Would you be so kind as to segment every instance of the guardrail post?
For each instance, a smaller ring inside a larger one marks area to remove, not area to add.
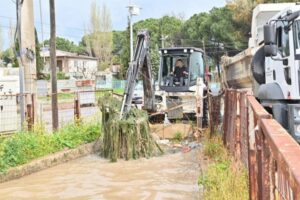
[[[228,129],[227,131],[228,127],[228,109],[229,111],[228,106],[228,97],[229,93],[227,89],[225,92],[224,103],[224,110],[223,125],[223,143],[225,147],[227,144],[226,137],[227,139]]]
[[[270,156],[270,150],[269,148],[266,140],[260,128],[260,133],[262,136],[262,159],[263,163],[262,168],[262,195],[263,193],[262,199],[270,199],[270,187],[271,189],[270,182],[270,171],[271,173],[270,166],[270,161],[271,163]]]
[[[236,92],[236,107],[235,105],[236,110],[235,123],[235,131],[234,129],[235,137],[235,151],[234,149],[235,158],[238,159],[240,158],[241,152],[240,150],[241,146],[240,147],[241,141],[240,129],[241,123],[241,113],[240,106],[241,100],[240,102],[241,94],[240,92]]]
[[[229,147],[230,152],[234,155],[235,155],[236,133],[236,126],[237,108],[237,92],[236,90],[232,90],[231,94],[231,98],[229,99],[231,104],[230,109],[231,107],[229,116],[230,118],[230,124],[229,133],[227,136],[227,141],[229,141],[230,142]]]
[[[263,149],[262,140],[262,132],[261,134],[260,130],[255,130],[255,141],[256,159],[256,167],[257,171],[256,172],[256,176],[258,188],[257,193],[258,191],[258,199],[263,199],[263,195],[262,191],[263,185],[263,165],[264,162],[262,156],[262,147]]]
[[[27,127],[30,132],[33,128],[34,120],[34,94],[30,94],[32,95],[30,97],[31,101],[28,105],[27,103],[26,110],[26,115]]]
[[[32,125],[34,125],[35,121],[36,113],[35,115],[35,110],[36,100],[35,102],[36,97],[35,94],[31,94],[31,98],[32,108]]]
[[[243,164],[247,167],[248,167],[248,138],[249,140],[248,133],[248,111],[247,102],[246,98],[247,94],[246,92],[242,92],[240,96],[240,158]]]
[[[249,183],[249,187],[250,193],[249,191],[250,199],[251,200],[257,200],[258,198],[257,194],[258,190],[256,172],[256,160],[255,141],[255,131],[256,121],[253,110],[250,108],[248,111],[248,133],[249,137],[248,144],[248,159]],[[248,107],[250,107],[249,104],[250,104],[249,102]]]
[[[74,99],[74,120],[77,124],[80,120],[80,103],[79,92],[77,92]]]

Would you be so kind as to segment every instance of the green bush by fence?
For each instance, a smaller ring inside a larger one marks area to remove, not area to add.
[[[234,162],[233,158],[229,155],[227,151],[223,145],[221,138],[219,136],[206,140],[204,144],[204,155],[210,159],[210,163],[204,173],[204,175],[199,177],[199,184],[203,185],[204,189],[204,199],[211,200],[220,199],[229,200],[233,200],[248,199],[249,195],[248,193],[249,189],[247,184],[248,180],[247,172],[244,166],[239,163]]]
[[[54,134],[47,134],[44,130],[40,128],[36,128],[34,132],[23,132],[17,133],[11,137],[1,140],[0,141],[0,172],[4,172],[8,169],[19,165],[24,164],[34,159],[50,154],[57,152],[66,148],[74,148],[82,144],[91,142],[95,140],[100,137],[100,133],[101,127],[100,123],[90,122],[81,122],[83,123],[76,124],[74,123],[67,125]]]

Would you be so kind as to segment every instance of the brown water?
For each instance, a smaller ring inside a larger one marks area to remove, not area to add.
[[[191,152],[171,154],[149,159],[142,159],[131,161],[120,161],[116,163],[111,163],[106,160],[100,158],[96,155],[92,155],[69,162],[10,182],[0,184],[0,199],[10,200],[25,199],[99,199],[118,200],[123,199],[128,200],[135,199],[142,200],[181,199],[188,200],[199,199],[199,190],[197,186],[197,179],[200,171],[199,162],[199,152],[195,150]]]

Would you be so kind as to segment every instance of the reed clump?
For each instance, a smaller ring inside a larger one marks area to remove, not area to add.
[[[128,114],[124,119],[120,119],[120,114],[121,102],[118,100],[110,96],[106,96],[99,99],[99,104],[102,114],[103,147],[102,152],[104,157],[109,159],[114,162],[121,158],[127,160],[132,159],[136,159],[142,157],[150,158],[149,157],[162,154],[162,150],[161,149],[153,138],[150,132],[148,117],[147,113],[141,110],[134,108],[132,108]]]

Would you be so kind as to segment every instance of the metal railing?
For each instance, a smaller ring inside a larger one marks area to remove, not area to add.
[[[18,131],[26,127],[31,130],[31,124],[33,123],[34,119],[34,95],[32,94],[0,94],[0,135],[10,134],[10,133]],[[20,100],[21,102],[21,98],[24,99],[25,104],[23,116],[23,121],[22,123],[21,109],[22,111]]]
[[[11,134],[23,130],[32,130],[34,124],[40,123],[45,127],[47,131],[52,131],[52,119],[51,94],[37,97],[35,94],[26,94],[22,95],[18,94],[0,94],[0,136]],[[59,126],[60,128],[71,122],[78,121],[78,119],[84,119],[95,115],[99,111],[98,104],[98,99],[105,94],[113,95],[122,99],[122,95],[114,93],[112,89],[103,89],[101,90],[85,90],[73,92],[61,92],[57,93],[58,99],[58,108]],[[23,124],[21,118],[21,107],[20,100],[22,96],[24,98],[26,103]]]
[[[255,98],[243,91],[231,90],[227,90],[225,94],[225,108],[223,126],[224,131],[223,138],[224,144],[235,158],[243,163],[248,169],[249,177],[250,200],[282,199],[289,200],[296,199],[300,199],[300,146],[278,122],[274,120],[270,114],[263,108]]]

